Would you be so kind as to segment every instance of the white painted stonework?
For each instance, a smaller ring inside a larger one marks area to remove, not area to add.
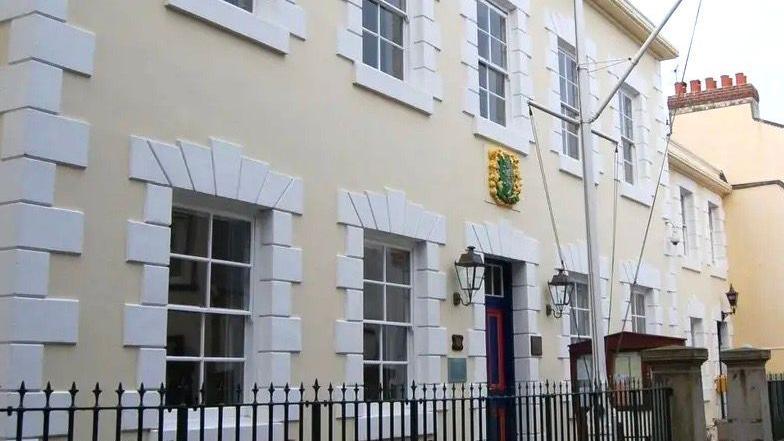
[[[515,381],[534,381],[540,379],[540,357],[531,355],[530,346],[531,337],[541,335],[538,319],[538,314],[541,310],[543,292],[538,285],[537,276],[540,260],[539,242],[512,226],[506,220],[497,224],[489,222],[479,223],[465,222],[465,246],[473,246],[482,254],[511,261],[512,279],[513,340],[515,373]],[[472,368],[468,379],[473,382],[487,382],[486,337],[485,297],[483,293],[476,293],[473,298],[472,308],[473,324],[467,331],[467,341],[468,355]]]
[[[524,154],[528,154],[533,137],[527,103],[533,96],[533,89],[531,76],[532,40],[528,32],[528,22],[530,14],[530,0],[502,0],[494,3],[507,12],[508,58],[507,113],[508,117],[507,126],[502,126],[480,116],[477,26],[476,18],[477,6],[476,0],[460,0],[460,14],[463,19],[464,35],[461,45],[461,60],[467,75],[467,81],[463,108],[464,112],[474,118],[474,133],[478,136],[503,145]]]
[[[426,210],[421,206],[408,200],[402,191],[386,189],[385,193],[338,191],[338,223],[345,228],[345,253],[337,255],[337,288],[344,293],[344,317],[335,321],[334,338],[335,352],[345,358],[345,384],[363,384],[363,299],[362,295],[364,275],[363,271],[364,237],[366,231],[379,231],[412,241],[414,245],[412,256],[414,265],[413,286],[414,315],[412,320],[415,354],[409,361],[413,367],[411,379],[419,383],[439,383],[443,381],[441,375],[443,361],[447,353],[448,331],[440,324],[440,306],[447,296],[446,274],[439,270],[440,248],[446,241],[445,217]]]
[[[201,20],[253,42],[284,54],[288,53],[290,49],[289,40],[290,34],[304,40],[307,35],[307,27],[305,11],[293,0],[269,0],[262,2],[256,2],[255,9],[252,13],[222,0],[167,0],[166,6],[175,11],[181,12]]]
[[[429,115],[434,112],[434,100],[442,100],[442,82],[437,65],[437,59],[441,49],[441,37],[440,27],[435,20],[434,8],[435,0],[409,0],[407,4],[406,45],[405,50],[406,64],[405,80],[402,81],[363,63],[362,56],[362,0],[339,0],[346,5],[346,23],[338,26],[337,39],[337,54],[352,62],[355,70],[354,84],[409,106]]]
[[[92,76],[96,36],[67,22],[68,0],[6,0],[0,3],[0,21],[8,30],[7,64],[0,67],[0,113],[2,117],[0,144],[0,272],[0,403],[11,397],[5,391],[17,388],[23,380],[29,390],[41,388],[45,345],[53,344],[77,344],[78,338],[79,301],[71,299],[51,297],[49,289],[50,254],[57,253],[79,256],[83,250],[84,214],[77,209],[58,207],[56,198],[56,167],[67,167],[81,170],[87,167],[90,131],[88,123],[60,115],[64,75]],[[8,429],[0,422],[0,438]],[[53,421],[52,434],[61,433]],[[77,293],[60,292],[66,297]]]
[[[123,345],[138,348],[137,382],[148,384],[159,384],[165,380],[165,356],[171,216],[174,189],[191,191],[209,198],[218,197],[246,203],[260,211],[255,221],[258,240],[255,241],[254,278],[251,289],[252,301],[253,352],[250,358],[253,369],[252,381],[261,384],[274,383],[281,386],[290,380],[291,355],[301,351],[301,325],[299,317],[291,317],[291,284],[302,282],[302,249],[293,246],[293,215],[301,215],[303,208],[303,184],[301,179],[271,170],[269,164],[242,155],[242,147],[213,137],[208,148],[184,140],[174,144],[133,136],[130,140],[130,178],[145,184],[145,198],[142,220],[129,219],[127,225],[126,259],[128,263],[142,265],[142,288],[139,304],[125,304]]]
[[[651,289],[650,294],[646,296],[645,310],[646,314],[646,328],[645,333],[655,335],[667,335],[664,325],[664,309],[662,305],[662,296],[663,286],[661,273],[657,267],[642,261],[636,282],[638,286]],[[620,263],[616,277],[621,284],[623,291],[623,301],[620,306],[623,313],[622,326],[625,331],[633,331],[630,315],[625,312],[630,308],[631,290],[637,270],[637,262],[633,260]]]

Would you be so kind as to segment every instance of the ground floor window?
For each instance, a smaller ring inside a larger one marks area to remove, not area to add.
[[[232,403],[242,400],[250,310],[251,236],[251,224],[249,220],[232,218],[205,211],[175,208],[172,215],[166,358],[167,403],[173,404],[197,402],[201,393],[201,400],[208,405]]]
[[[646,306],[648,295],[651,289],[634,285],[631,287],[630,308],[630,312],[632,324],[632,331],[635,333],[647,334],[647,321]]]
[[[690,325],[689,334],[690,340],[689,342],[692,347],[704,347],[703,334],[703,326],[702,319],[698,318],[690,317]]]
[[[583,282],[576,282],[574,287],[573,294],[571,301],[570,318],[570,334],[572,343],[577,343],[584,340],[590,339],[591,335],[590,314],[590,301],[588,289],[588,284]]]
[[[363,339],[364,364],[363,373],[366,398],[372,399],[385,398],[400,398],[404,396],[409,382],[409,363],[412,334],[411,311],[411,250],[375,242],[366,242],[364,250],[364,275],[363,308],[364,312]]]

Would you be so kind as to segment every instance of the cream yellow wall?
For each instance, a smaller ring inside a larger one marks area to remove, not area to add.
[[[784,310],[784,303],[776,293],[779,284],[775,278],[781,268],[778,220],[782,204],[780,188],[774,186],[755,189],[736,189],[726,201],[730,267],[730,280],[741,294],[738,313],[735,319],[736,343],[774,349],[768,368],[773,371],[784,369],[784,356],[778,348],[784,346],[784,339],[775,331],[779,316]],[[675,120],[674,137],[688,145],[691,149],[723,171],[732,185],[781,179],[784,174],[784,157],[781,152],[784,145],[784,128],[753,119],[752,104],[740,105],[678,115]]]
[[[730,246],[730,259],[732,263],[730,274],[732,282],[740,294],[737,312],[734,318],[735,338],[736,345],[751,345],[755,347],[768,348],[772,350],[772,357],[766,366],[770,372],[781,372],[784,368],[784,341],[781,334],[781,317],[784,310],[784,300],[780,294],[780,288],[784,282],[781,272],[781,256],[784,251],[784,240],[771,220],[781,219],[784,214],[784,189],[775,185],[733,191],[726,201],[728,227]]]
[[[97,33],[94,76],[65,76],[63,107],[66,114],[91,122],[90,166],[82,172],[58,168],[56,206],[79,209],[86,213],[84,251],[80,256],[52,255],[50,291],[58,296],[79,298],[80,317],[79,342],[74,346],[46,346],[44,377],[60,385],[101,381],[134,383],[137,350],[122,348],[123,303],[138,303],[141,269],[125,262],[126,220],[142,217],[143,185],[128,180],[128,137],[133,134],[172,142],[183,137],[204,144],[212,135],[244,145],[244,155],[269,162],[276,170],[304,178],[305,214],[295,219],[294,244],[303,248],[303,283],[293,287],[293,314],[302,318],[303,351],[294,357],[292,379],[342,380],[344,360],[334,353],[333,320],[343,316],[343,301],[336,290],[336,254],[343,251],[343,228],[337,225],[336,192],[340,189],[382,191],[385,186],[406,191],[407,198],[447,217],[447,244],[442,250],[441,269],[448,274],[449,291],[456,289],[451,262],[465,247],[463,223],[506,220],[541,242],[540,286],[545,286],[555,263],[554,248],[534,152],[521,160],[524,189],[521,203],[513,211],[487,203],[485,142],[473,136],[471,118],[461,111],[466,77],[459,61],[463,28],[456,1],[437,1],[435,15],[441,28],[443,46],[437,59],[444,86],[444,97],[430,117],[352,85],[352,65],[336,55],[336,29],[346,21],[343,1],[301,0],[308,17],[308,40],[291,39],[291,52],[284,57],[165,7],[162,1],[69,1],[69,22]],[[584,241],[581,181],[558,171],[557,156],[543,148],[563,243]],[[570,1],[534,2],[529,28],[533,38],[532,72],[535,95],[547,88],[545,18],[550,9],[571,16]],[[649,209],[637,203],[621,198],[617,261],[636,259]],[[638,46],[593,10],[588,10],[588,26],[597,45],[599,59],[632,54]],[[611,181],[612,161],[611,146],[601,144],[604,173],[599,186],[601,255],[609,257],[612,188]],[[560,378],[563,373],[556,356],[561,323],[541,312],[538,317],[544,340],[543,377]],[[470,311],[443,301],[440,314],[449,334],[465,334],[472,322]],[[664,226],[656,215],[644,261],[665,271]],[[646,56],[638,73],[653,84],[659,63]],[[663,134],[653,120],[652,109],[661,95],[651,90],[651,147]],[[610,331],[617,332],[623,308],[615,307]],[[536,117],[543,133],[552,122],[542,115]],[[602,92],[610,87],[608,75],[598,74]],[[608,115],[601,119],[602,128],[609,132],[613,123]],[[655,172],[662,155],[655,154]],[[671,301],[663,296],[665,310]]]

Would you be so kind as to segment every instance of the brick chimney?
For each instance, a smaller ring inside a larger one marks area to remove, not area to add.
[[[688,92],[686,83],[680,82],[675,84],[675,95],[668,97],[668,108],[676,113],[684,113],[750,103],[755,112],[759,102],[759,95],[757,89],[751,84],[747,82],[747,76],[743,73],[736,73],[734,85],[731,75],[720,75],[720,87],[717,87],[717,83],[713,77],[705,78],[705,87],[703,91],[701,81],[697,79],[690,80]]]

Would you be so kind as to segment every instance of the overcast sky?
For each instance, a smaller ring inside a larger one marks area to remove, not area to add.
[[[784,42],[784,0],[703,0],[702,9],[697,26],[691,57],[687,69],[685,80],[700,79],[704,82],[705,77],[713,77],[718,81],[722,74],[734,75],[737,71],[746,73],[749,82],[755,85],[760,95],[760,111],[762,118],[784,123],[784,55],[782,49]],[[677,81],[680,80],[699,0],[684,0],[664,30],[664,35],[680,51],[680,59],[663,64],[663,86],[666,93],[674,93],[673,84],[676,80],[673,70],[678,67]],[[676,0],[630,0],[633,4],[657,24]]]

